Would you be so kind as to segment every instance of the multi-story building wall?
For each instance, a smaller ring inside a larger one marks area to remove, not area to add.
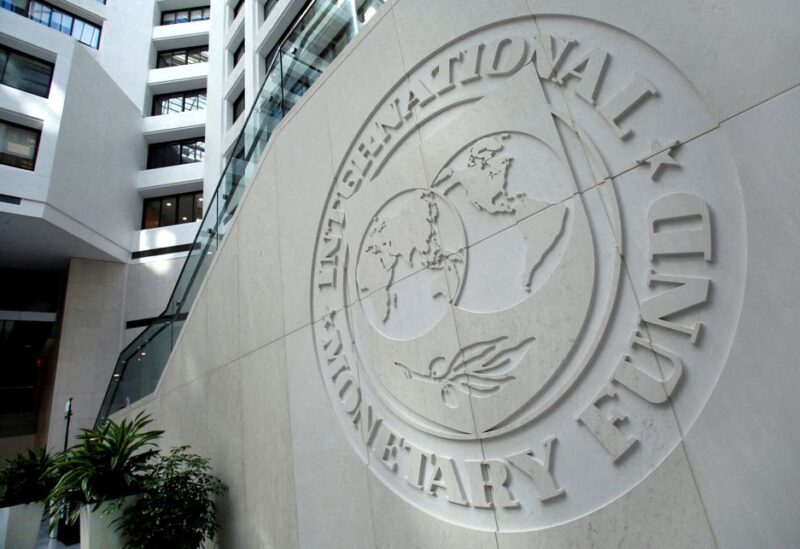
[[[8,283],[0,291],[0,320],[3,324],[3,368],[27,372],[19,377],[7,377],[0,407],[0,434],[22,438],[5,439],[7,452],[46,441],[59,447],[64,431],[63,410],[67,399],[73,397],[73,432],[93,424],[119,351],[163,310],[202,219],[204,196],[211,196],[265,72],[270,50],[305,3],[296,1],[148,0],[137,2],[86,0],[63,1],[10,0],[0,3],[0,267]],[[55,295],[44,306],[38,295]]]

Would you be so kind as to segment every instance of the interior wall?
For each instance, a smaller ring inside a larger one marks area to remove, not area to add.
[[[70,445],[74,443],[81,429],[93,427],[120,351],[127,265],[123,264],[76,258],[72,258],[69,266],[59,342],[49,424],[47,445],[52,449],[62,450],[66,425],[64,417],[65,405],[68,398],[73,398],[71,423],[69,435]]]

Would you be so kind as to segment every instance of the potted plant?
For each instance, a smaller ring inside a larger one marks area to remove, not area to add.
[[[127,498],[140,492],[142,484],[151,462],[159,452],[155,442],[164,431],[144,429],[153,421],[150,417],[141,413],[131,420],[123,419],[120,423],[110,420],[93,429],[84,429],[78,438],[80,442],[69,449],[57,459],[53,469],[60,477],[49,496],[50,502],[51,528],[61,515],[66,517],[68,522],[73,523],[80,518],[81,548],[115,548],[119,546],[118,534],[111,524],[125,504]]]
[[[121,531],[125,547],[133,549],[150,549],[167,547],[175,549],[197,549],[203,541],[214,539],[218,525],[213,497],[223,494],[225,488],[221,481],[211,473],[208,460],[199,456],[187,453],[188,446],[173,448],[168,455],[160,456],[153,464],[149,474],[145,477],[139,497],[130,505],[126,507],[117,522]]]
[[[29,450],[5,461],[0,472],[0,548],[31,547],[35,545],[39,528],[44,512],[44,501],[56,482],[52,469],[54,456],[45,449]]]

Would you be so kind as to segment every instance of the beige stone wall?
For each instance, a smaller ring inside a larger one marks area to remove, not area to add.
[[[121,345],[123,310],[125,292],[126,268],[125,264],[73,258],[70,262],[59,343],[49,422],[47,446],[57,450],[63,449],[65,423],[64,412],[67,398],[73,397],[73,415],[70,428],[70,445],[81,428],[92,428],[114,368]]]

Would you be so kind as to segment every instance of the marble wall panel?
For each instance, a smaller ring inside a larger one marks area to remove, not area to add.
[[[239,228],[235,225],[226,236],[217,252],[218,256],[209,271],[206,284],[208,297],[207,310],[207,342],[208,362],[212,369],[231,362],[241,355],[241,336],[239,308],[239,272],[238,267],[239,251],[238,240]]]
[[[375,545],[371,505],[368,488],[369,473],[365,465],[365,447],[354,447],[353,439],[346,436],[326,393],[316,361],[311,326],[306,326],[288,335],[282,340],[285,347],[292,447],[297,515],[298,543],[300,547],[367,547]]]
[[[313,320],[306,305],[311,285],[311,265],[319,221],[317,217],[308,212],[321,212],[332,180],[331,144],[327,121],[328,106],[324,101],[312,100],[302,104],[290,123],[282,127],[275,136],[278,216],[281,228],[277,237],[280,242],[280,262],[283,287],[283,302],[284,334],[308,324]]]
[[[244,477],[246,488],[246,546],[251,547],[277,548],[297,546],[298,536],[295,500],[294,465],[284,344],[281,340],[260,348],[242,359],[241,374],[241,393],[243,413],[242,420]]]
[[[736,334],[715,390],[686,440],[687,452],[719,544],[726,547],[744,547],[767,543],[776,546],[792,546],[800,537],[800,527],[792,517],[793,504],[800,489],[800,478],[794,465],[799,440],[795,389],[799,384],[796,366],[799,347],[795,336],[800,299],[795,272],[800,257],[796,240],[799,230],[797,211],[800,201],[796,179],[800,164],[795,153],[800,134],[800,92],[794,89],[756,107],[722,125],[721,132],[733,152],[744,199],[746,235],[739,245],[746,246],[747,274]],[[718,323],[708,325],[709,332],[718,327]]]
[[[240,294],[248,297],[239,301],[241,351],[245,354],[283,335],[283,312],[279,240],[276,236],[279,232],[279,213],[278,209],[275,148],[271,147],[266,154],[258,175],[258,184],[253,186],[242,206],[242,210],[236,223],[241,234],[254,235],[255,238],[240,239],[238,261],[238,281]]]
[[[720,3],[697,3],[690,0],[666,3],[653,0],[628,5],[623,8],[615,2],[590,2],[551,0],[528,0],[531,12],[537,15],[570,15],[600,22],[638,37],[666,56],[682,71],[705,98],[717,121],[722,121],[800,83],[800,67],[798,60],[789,53],[796,47],[796,36],[791,23],[798,18],[798,5],[790,0],[774,0],[756,5],[746,0],[732,0]],[[757,48],[741,47],[744,35],[756,41],[767,40],[766,55]]]

